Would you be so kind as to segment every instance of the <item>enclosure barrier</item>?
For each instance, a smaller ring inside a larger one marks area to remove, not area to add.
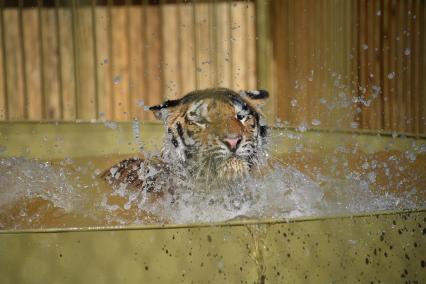
[[[271,99],[266,113],[273,124],[276,118],[291,126],[306,125],[312,128],[321,127],[329,129],[373,129],[378,131],[408,133],[419,135],[426,133],[425,92],[426,41],[425,30],[426,4],[423,0],[349,1],[336,0],[230,1],[200,1],[98,0],[12,1],[2,0],[0,6],[0,120],[129,120],[133,119],[152,120],[153,116],[144,110],[144,106],[158,103],[167,98],[174,98],[194,89],[222,86],[238,90],[261,87],[270,91]]]
[[[177,283],[322,283],[335,282],[348,283],[388,283],[403,282],[420,283],[426,278],[425,211],[420,211],[337,218],[297,220],[286,222],[270,222],[197,225],[115,229],[80,229],[0,233],[0,270],[3,283],[119,283]]]

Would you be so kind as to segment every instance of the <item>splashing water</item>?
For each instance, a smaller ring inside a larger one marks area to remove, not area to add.
[[[320,175],[312,179],[295,167],[276,162],[270,171],[260,177],[250,177],[235,185],[218,191],[195,190],[188,186],[176,187],[172,192],[168,192],[153,202],[148,192],[131,190],[124,184],[114,189],[107,188],[104,184],[98,183],[100,170],[92,164],[93,157],[89,163],[91,167],[84,167],[77,162],[66,161],[58,166],[50,163],[20,158],[0,159],[0,214],[11,204],[19,202],[20,198],[39,198],[49,201],[56,207],[72,213],[79,213],[87,216],[94,210],[107,212],[103,217],[99,217],[93,225],[121,224],[122,225],[163,222],[181,224],[200,222],[214,222],[230,220],[237,218],[272,219],[282,219],[298,217],[316,217],[339,214],[352,214],[385,210],[426,208],[425,200],[417,198],[417,192],[413,190],[401,196],[390,192],[375,193],[370,186],[376,182],[376,173],[370,167],[377,167],[376,163],[364,164],[363,168],[370,173],[362,179],[353,171],[343,179]],[[158,217],[150,221],[139,217],[143,213]],[[110,196],[122,198],[125,202],[115,203],[110,201]],[[156,171],[147,171],[143,174],[152,175],[160,174]],[[116,215],[117,212],[126,212],[125,217]],[[73,164],[73,171],[68,165]],[[135,213],[127,215],[128,211]],[[145,179],[151,178],[145,175]],[[37,218],[39,215],[30,217]]]
[[[47,162],[40,162],[36,160],[30,160],[23,158],[10,158],[8,159],[0,159],[0,186],[1,190],[0,197],[0,208],[6,208],[23,196],[34,198],[40,198],[53,201],[52,202],[57,206],[62,208],[67,211],[71,211],[78,198],[73,191],[73,187],[71,186],[64,170],[62,169],[55,169]]]
[[[323,177],[320,185],[293,167],[276,164],[273,170],[261,178],[249,178],[234,186],[218,192],[209,192],[177,188],[173,194],[166,195],[164,199],[154,204],[147,203],[146,199],[133,200],[138,206],[155,215],[160,216],[173,223],[215,222],[229,220],[237,218],[272,219],[282,219],[298,217],[314,217],[341,214],[354,214],[358,213],[400,209],[411,209],[426,206],[413,196],[398,197],[394,194],[379,195],[372,192],[367,183],[359,183],[355,180],[339,180]]]

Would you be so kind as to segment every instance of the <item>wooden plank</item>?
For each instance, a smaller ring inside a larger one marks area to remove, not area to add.
[[[396,37],[397,37],[396,21],[397,21],[396,15],[397,11],[397,0],[391,0],[389,8],[389,30],[390,50],[389,57],[390,55],[389,64],[390,67],[386,75],[386,79],[388,80],[389,84],[389,88],[391,112],[391,125],[392,131],[398,131],[398,123],[399,119],[397,107],[398,106],[397,97],[397,86],[395,78],[397,63]]]
[[[155,105],[161,103],[164,99],[162,86],[161,61],[161,37],[161,27],[160,29],[161,22],[160,7],[152,5],[148,5],[144,7],[145,11],[146,23],[150,24],[145,26],[146,28],[146,40],[145,44],[146,62],[145,74],[146,84],[144,99],[148,105]],[[147,120],[156,120],[152,113],[147,113]]]
[[[421,120],[420,113],[421,97],[422,95],[419,91],[420,80],[419,75],[419,66],[421,63],[420,57],[419,50],[421,38],[421,32],[419,23],[420,5],[420,1],[415,0],[413,4],[413,12],[410,19],[412,21],[411,42],[411,53],[408,55],[413,62],[411,65],[411,79],[412,91],[411,93],[412,97],[412,101],[411,105],[412,109],[413,126],[413,131],[416,135],[420,135],[420,124]]]
[[[332,6],[331,15],[334,19],[332,29],[332,53],[327,60],[331,60],[333,66],[331,75],[333,92],[332,93],[336,96],[337,100],[335,100],[336,107],[332,117],[333,128],[344,128],[349,126],[352,119],[352,114],[350,101],[350,97],[348,91],[346,78],[347,74],[346,66],[347,58],[344,56],[349,52],[345,47],[344,42],[347,38],[343,32],[344,26],[344,18],[349,16],[344,14],[344,1],[338,1],[334,0]]]
[[[364,10],[365,16],[364,20],[365,22],[364,30],[365,32],[365,42],[362,43],[361,51],[365,57],[365,64],[363,69],[364,75],[364,84],[365,92],[364,99],[365,103],[363,106],[363,123],[364,121],[363,128],[372,129],[374,122],[374,116],[375,114],[372,110],[372,99],[371,90],[373,74],[374,48],[374,26],[372,1],[366,0],[364,6],[365,12]]]
[[[274,20],[270,16],[272,13],[272,1],[268,1],[256,0],[255,4],[256,18],[256,52],[257,64],[256,64],[258,84],[258,88],[266,89],[271,91],[270,99],[268,100],[263,108],[264,113],[266,113],[267,120],[272,126],[275,122],[277,111],[276,99],[277,95],[275,91],[275,79],[273,59],[273,55],[272,32],[271,28]]]
[[[246,35],[245,14],[247,9],[244,2],[235,2],[232,6],[231,10],[232,16],[231,28],[232,62],[233,89],[238,90],[244,89],[248,87],[248,78],[247,69],[248,67],[246,57],[247,59],[247,42]]]
[[[371,1],[366,0],[363,4],[364,9],[363,13],[365,18],[361,21],[364,21],[364,40],[361,44],[360,52],[364,58],[364,62],[362,70],[363,74],[363,82],[364,94],[363,98],[364,102],[363,107],[363,123],[362,128],[372,129],[374,122],[374,112],[370,109],[372,109],[371,85],[372,80],[373,70],[373,65],[372,63],[374,59],[374,40],[373,42],[374,32],[373,9]]]
[[[7,120],[8,116],[8,112],[7,108],[8,102],[8,97],[5,78],[6,76],[6,64],[4,60],[5,51],[4,30],[5,30],[3,14],[4,8],[0,6],[0,45],[1,49],[0,54],[0,120]]]
[[[296,64],[295,60],[296,56],[295,52],[296,46],[295,35],[296,31],[295,14],[295,6],[296,0],[289,0],[288,13],[288,40],[289,44],[288,48],[289,52],[288,57],[288,67],[290,71],[288,79],[290,85],[288,91],[288,95],[289,101],[286,103],[291,106],[289,109],[287,119],[283,122],[287,122],[293,125],[296,123],[295,118],[296,117],[295,112],[295,106],[294,108],[292,102],[297,102],[297,98],[295,95],[296,68]]]
[[[179,39],[178,37],[180,53],[179,55],[180,65],[180,69],[185,71],[179,73],[179,80],[181,88],[181,94],[185,94],[196,89],[196,75],[195,48],[194,33],[195,31],[193,15],[193,4],[187,3],[179,4],[179,17],[180,21],[179,32]]]
[[[368,74],[367,66],[368,62],[368,58],[365,54],[365,47],[369,48],[368,47],[367,27],[366,12],[366,1],[360,1],[359,4],[360,21],[359,34],[359,42],[358,51],[360,55],[359,66],[359,92],[358,94],[361,102],[365,101],[366,96],[367,84],[368,84],[366,74]],[[360,114],[360,127],[364,128],[368,127],[368,117],[366,113],[364,103],[361,103],[360,106],[362,112]]]
[[[297,106],[293,108],[295,117],[293,119],[294,124],[298,125],[308,123],[308,104],[307,83],[308,81],[306,77],[309,71],[309,62],[305,59],[309,51],[307,44],[306,34],[309,28],[308,24],[307,9],[308,0],[299,0],[295,2],[294,20],[295,26],[295,47],[294,51],[295,63],[295,67],[294,71],[295,75],[295,89],[294,94],[297,101]]]
[[[142,79],[143,83],[142,90],[142,100],[145,104],[149,106],[149,102],[147,100],[147,93],[149,92],[149,88],[148,67],[148,55],[149,57],[148,50],[149,46],[148,45],[148,23],[147,12],[148,14],[147,7],[147,0],[143,1],[141,6],[142,18],[141,20],[142,24],[141,28],[142,34],[141,33],[142,41],[142,58],[143,68]],[[149,116],[149,112],[143,112],[141,117],[145,120],[152,120],[153,118]]]
[[[345,88],[344,88],[347,96],[350,101],[347,109],[347,113],[343,122],[342,123],[342,128],[350,128],[357,115],[356,110],[356,104],[354,104],[352,100],[354,95],[352,66],[353,62],[353,44],[352,40],[353,38],[352,31],[356,27],[352,26],[353,22],[353,18],[357,15],[357,11],[352,11],[352,1],[342,1],[342,11],[341,16],[342,26],[341,33],[344,39],[343,42],[343,49],[342,60],[344,63],[343,71],[344,73],[343,81]]]
[[[349,46],[350,38],[350,33],[346,32],[347,20],[349,19],[350,15],[346,9],[349,4],[349,1],[338,1],[338,10],[336,11],[338,16],[338,22],[336,26],[338,38],[338,43],[337,48],[340,60],[339,66],[340,80],[339,78],[340,83],[338,86],[339,92],[342,97],[340,104],[341,108],[339,114],[339,128],[346,128],[350,127],[354,114],[351,101],[350,87],[350,79],[349,81],[350,72],[348,67],[349,63],[349,56],[350,50]]]
[[[95,98],[95,70],[93,58],[94,53],[93,34],[93,20],[90,6],[81,6],[76,9],[76,32],[77,48],[75,51],[77,56],[78,80],[77,78],[78,86],[78,106],[77,104],[78,112],[78,119],[86,120],[90,120],[96,117]]]
[[[217,35],[216,31],[217,25],[217,19],[215,18],[217,10],[216,9],[216,4],[218,4],[214,1],[210,1],[208,7],[209,28],[210,36],[209,50],[210,56],[210,87],[217,87],[218,85],[217,68],[217,45],[218,47],[217,39]]]
[[[336,117],[336,109],[339,98],[335,88],[334,87],[334,81],[337,75],[336,64],[337,59],[334,55],[335,51],[335,44],[336,42],[334,29],[336,25],[334,16],[335,2],[334,0],[326,1],[326,5],[325,10],[331,15],[328,17],[326,17],[324,25],[325,34],[324,47],[325,51],[324,62],[326,67],[325,70],[325,79],[324,84],[326,91],[324,94],[325,102],[325,106],[327,107],[326,116],[323,120],[325,121],[325,125],[331,129],[335,129],[337,120]]]
[[[219,40],[219,36],[217,32],[218,26],[217,18],[218,8],[217,10],[218,3],[215,1],[213,1],[210,6],[209,12],[209,16],[211,20],[210,27],[211,33],[212,31],[211,38],[211,58],[212,72],[211,77],[212,75],[212,80],[211,84],[215,87],[219,86],[218,65],[218,52]]]
[[[38,37],[39,24],[38,13],[36,9],[25,9],[22,11],[23,15],[23,36],[25,39],[25,45],[23,46],[26,60],[25,67],[28,96],[28,120],[42,120],[42,99],[41,78],[40,65],[41,67],[40,54],[40,40]]]
[[[26,62],[25,42],[24,29],[24,23],[22,7],[23,7],[23,2],[19,0],[18,18],[19,16],[19,32],[20,46],[20,50],[15,52],[20,52],[22,59],[21,61],[22,65],[22,72],[23,90],[24,96],[23,100],[23,104],[24,112],[23,119],[28,119],[29,117],[28,109],[29,107],[28,102],[29,104],[28,97],[28,87],[27,83]]]
[[[57,53],[58,47],[55,29],[56,25],[57,25],[55,17],[55,10],[51,8],[43,8],[41,11],[41,19],[42,39],[38,39],[42,41],[42,54],[43,82],[43,91],[46,98],[45,107],[46,111],[44,119],[51,120],[57,120],[61,118],[60,108],[61,110],[59,95],[59,84],[58,59]]]
[[[99,108],[100,112],[99,115],[100,119],[114,120],[113,96],[112,89],[112,84],[113,76],[111,62],[111,46],[109,43],[111,42],[109,30],[110,20],[108,9],[110,8],[103,6],[98,6],[96,9],[96,36],[97,46],[96,44],[97,52],[96,65],[97,71],[98,91],[100,95],[99,98]]]
[[[124,6],[111,6],[111,13],[112,17],[110,18],[112,30],[112,45],[111,47],[113,51],[112,69],[113,75],[112,79],[113,83],[112,88],[113,95],[115,99],[114,106],[114,120],[128,120],[131,118],[129,114],[130,105],[129,94],[129,71],[127,67],[129,63],[127,54],[129,41],[126,31],[128,18],[127,17],[127,8]]]
[[[289,96],[290,92],[290,83],[289,60],[289,49],[288,47],[290,35],[289,30],[289,16],[291,11],[289,9],[289,1],[277,1],[271,3],[271,12],[274,23],[272,25],[283,27],[280,29],[272,29],[272,39],[274,43],[273,48],[274,74],[276,78],[274,81],[274,88],[273,93],[275,93],[275,97],[274,104],[278,104],[277,115],[281,120],[289,120],[290,106],[289,102],[291,101]]]
[[[369,89],[371,101],[371,106],[370,110],[372,113],[371,122],[372,128],[378,130],[383,128],[382,119],[382,113],[381,86],[381,81],[380,72],[382,61],[382,55],[383,57],[381,42],[382,35],[380,29],[380,19],[381,15],[377,17],[377,11],[381,11],[380,2],[376,1],[370,6],[371,10],[369,14],[372,20],[371,56],[372,56],[370,65],[372,63],[371,70],[373,76],[370,80],[370,85]]]
[[[63,91],[62,70],[62,66],[63,62],[60,53],[61,36],[59,24],[60,24],[60,16],[59,12],[60,0],[56,0],[55,2],[54,11],[56,25],[55,28],[55,33],[57,48],[55,53],[58,60],[58,68],[57,66],[58,76],[59,89],[58,92],[59,102],[60,112],[59,110],[60,116],[60,120],[64,120],[64,114],[65,102],[63,98]]]
[[[410,37],[412,36],[411,23],[411,17],[412,9],[411,0],[404,0],[403,3],[403,10],[405,15],[403,19],[402,26],[402,31],[400,35],[400,40],[402,43],[402,48],[400,51],[400,57],[402,58],[401,75],[400,80],[402,80],[403,95],[404,105],[404,111],[405,115],[404,120],[404,132],[412,132],[412,122],[411,105],[412,101],[411,94],[411,83],[410,56],[406,56],[406,52],[408,48],[411,53],[411,48]]]
[[[358,63],[357,65],[358,60],[358,56],[357,47],[359,46],[358,39],[358,16],[357,1],[350,1],[350,13],[348,25],[350,36],[350,52],[349,56],[350,62],[350,81],[351,95],[353,98],[358,96]],[[353,119],[351,123],[359,121],[359,115],[358,111],[359,105],[355,101],[352,106],[354,111]]]
[[[246,37],[247,47],[246,45],[247,53],[247,84],[246,88],[251,89],[257,89],[257,78],[256,73],[257,75],[256,52],[256,41],[257,37],[256,32],[256,15],[255,6],[253,2],[246,3],[247,9],[245,25],[246,25]]]
[[[383,41],[382,44],[382,62],[383,60],[382,69],[382,77],[381,77],[383,89],[382,91],[383,101],[384,123],[383,127],[385,131],[391,131],[392,127],[391,105],[390,82],[386,75],[390,73],[390,49],[391,41],[389,21],[390,13],[390,1],[382,1],[382,14],[381,21]]]
[[[140,120],[144,119],[143,90],[144,85],[143,80],[144,65],[143,58],[143,42],[141,29],[143,29],[142,20],[142,15],[143,11],[141,6],[129,6],[129,28],[130,38],[129,47],[131,47],[129,56],[130,60],[130,87],[129,85],[131,96],[131,109],[132,117]]]
[[[93,48],[93,54],[92,58],[93,66],[94,91],[94,116],[92,120],[101,118],[100,117],[100,106],[99,101],[100,101],[99,97],[100,97],[99,89],[98,70],[97,66],[98,64],[98,53],[97,55],[98,47],[97,49],[98,42],[96,41],[97,35],[96,9],[96,0],[92,0],[90,6],[92,25],[91,24],[92,30]]]
[[[395,49],[396,53],[395,57],[396,63],[395,77],[397,89],[397,103],[394,107],[398,109],[398,132],[404,132],[406,128],[406,122],[405,103],[404,98],[405,94],[403,78],[403,36],[404,24],[406,15],[406,11],[404,11],[404,0],[398,0],[397,2],[396,33],[396,47]]]
[[[315,52],[317,47],[315,39],[316,30],[321,27],[316,26],[315,9],[315,2],[311,0],[306,0],[304,9],[305,19],[307,23],[306,28],[305,34],[306,40],[305,38],[306,51],[305,58],[303,59],[306,63],[305,68],[306,68],[303,72],[302,79],[305,83],[306,88],[305,95],[305,100],[306,114],[304,123],[310,128],[312,120],[318,118],[318,113],[316,110],[315,105],[317,105],[318,99],[318,93],[315,87],[314,77],[315,73]]]
[[[59,15],[59,33],[60,35],[59,48],[58,52],[61,59],[61,73],[62,91],[61,95],[64,103],[63,108],[63,120],[74,120],[78,117],[76,111],[77,107],[76,100],[77,100],[75,70],[74,51],[75,53],[73,42],[73,29],[72,12],[70,8],[60,7],[58,11]]]
[[[423,28],[420,32],[420,37],[419,56],[418,60],[419,64],[419,72],[418,76],[420,81],[421,81],[418,94],[419,94],[420,101],[419,105],[420,105],[419,113],[420,121],[420,125],[419,129],[422,134],[426,133],[426,80],[423,79],[426,77],[426,32]],[[420,8],[418,13],[419,23],[420,27],[425,27],[426,23],[426,4],[424,1],[420,1]]]
[[[23,72],[22,55],[19,51],[21,50],[21,42],[19,36],[19,18],[17,9],[9,8],[3,10],[4,24],[4,44],[5,52],[4,63],[6,68],[6,72],[8,107],[9,112],[8,115],[8,119],[15,120],[24,119],[24,91]]]
[[[131,59],[132,51],[133,48],[130,43],[131,43],[130,38],[131,38],[130,33],[131,32],[130,27],[130,12],[131,0],[126,0],[125,3],[125,14],[126,18],[125,25],[123,32],[125,36],[125,46],[126,50],[125,52],[127,64],[125,66],[127,73],[127,99],[128,105],[126,109],[127,117],[125,120],[132,120],[136,119],[135,112],[136,114],[136,105],[133,104],[133,93],[131,89],[131,78],[130,71],[131,73],[133,63]]]
[[[315,1],[316,5],[317,13],[317,29],[316,36],[318,41],[316,45],[318,66],[314,77],[317,84],[316,87],[318,90],[318,96],[316,101],[316,105],[318,113],[318,118],[317,118],[320,122],[321,127],[327,127],[327,125],[330,125],[330,111],[328,107],[329,94],[328,73],[328,63],[326,59],[327,58],[328,50],[327,40],[328,34],[328,23],[329,17],[324,16],[324,11],[328,11],[328,1]]]
[[[162,41],[166,48],[164,48],[162,57],[164,58],[163,71],[164,80],[163,84],[164,96],[168,99],[173,99],[181,96],[180,91],[180,82],[178,79],[178,73],[184,71],[180,69],[179,62],[179,44],[178,35],[179,31],[178,20],[178,6],[173,4],[166,4],[161,6],[162,19],[163,19],[161,26],[162,30]]]
[[[217,14],[217,27],[216,31],[217,37],[217,79],[218,85],[223,87],[232,88],[232,68],[231,64],[232,60],[231,47],[231,24],[228,15],[230,8],[229,3],[221,2],[216,4]]]
[[[211,87],[212,79],[212,72],[211,45],[211,41],[212,35],[211,35],[209,11],[210,7],[210,3],[198,3],[194,4],[195,14],[195,27],[196,57],[196,64],[197,88],[203,89]]]
[[[319,59],[321,52],[320,47],[320,43],[322,39],[320,36],[323,28],[320,24],[321,17],[322,11],[320,11],[322,1],[309,1],[309,15],[310,21],[309,32],[308,36],[311,40],[311,44],[309,46],[310,69],[307,75],[308,82],[308,91],[309,101],[308,99],[310,117],[308,123],[311,126],[316,126],[321,117],[321,113],[319,112],[319,108],[320,104],[319,101],[322,94],[320,86],[320,82],[317,77],[320,72],[319,67],[321,63]]]

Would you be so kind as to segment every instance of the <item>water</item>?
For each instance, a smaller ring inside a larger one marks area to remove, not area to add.
[[[0,186],[2,189],[0,201],[0,208],[5,208],[17,201],[20,197],[25,196],[31,198],[41,198],[46,200],[50,200],[57,206],[64,209],[66,211],[70,211],[72,207],[76,202],[77,195],[73,195],[73,186],[69,184],[69,181],[63,168],[54,169],[48,162],[43,162],[21,158],[12,158],[10,159],[4,159],[0,160],[1,183]]]
[[[361,152],[359,143],[341,144],[335,147],[326,147],[319,142],[316,146],[304,138],[305,132],[298,134],[284,132],[277,138],[294,141],[294,147],[286,152],[280,152],[281,146],[272,143],[269,162],[272,168],[255,177],[250,177],[226,189],[211,191],[185,186],[174,188],[172,193],[159,194],[133,190],[124,185],[113,189],[99,177],[102,172],[121,158],[128,157],[101,156],[76,159],[65,159],[49,162],[24,158],[0,158],[0,228],[35,228],[170,223],[179,224],[214,222],[238,219],[284,219],[298,217],[321,217],[333,215],[346,215],[387,210],[417,209],[426,207],[425,191],[426,177],[423,169],[426,161],[426,146],[413,142],[409,150],[399,151],[390,149],[371,153]]]

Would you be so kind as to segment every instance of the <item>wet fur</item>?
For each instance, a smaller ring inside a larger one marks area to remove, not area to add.
[[[149,159],[135,158],[124,160],[112,167],[104,173],[103,178],[116,188],[120,186],[130,186],[138,190],[144,190],[150,192],[172,191],[176,186],[186,186],[191,185],[192,189],[220,187],[240,180],[257,169],[262,162],[266,143],[267,127],[260,112],[257,107],[268,97],[267,91],[245,91],[238,93],[228,89],[209,89],[191,92],[179,100],[171,100],[150,108],[158,119],[164,121],[166,132],[166,137],[161,156]],[[231,149],[227,143],[227,139],[238,139],[237,149]]]

